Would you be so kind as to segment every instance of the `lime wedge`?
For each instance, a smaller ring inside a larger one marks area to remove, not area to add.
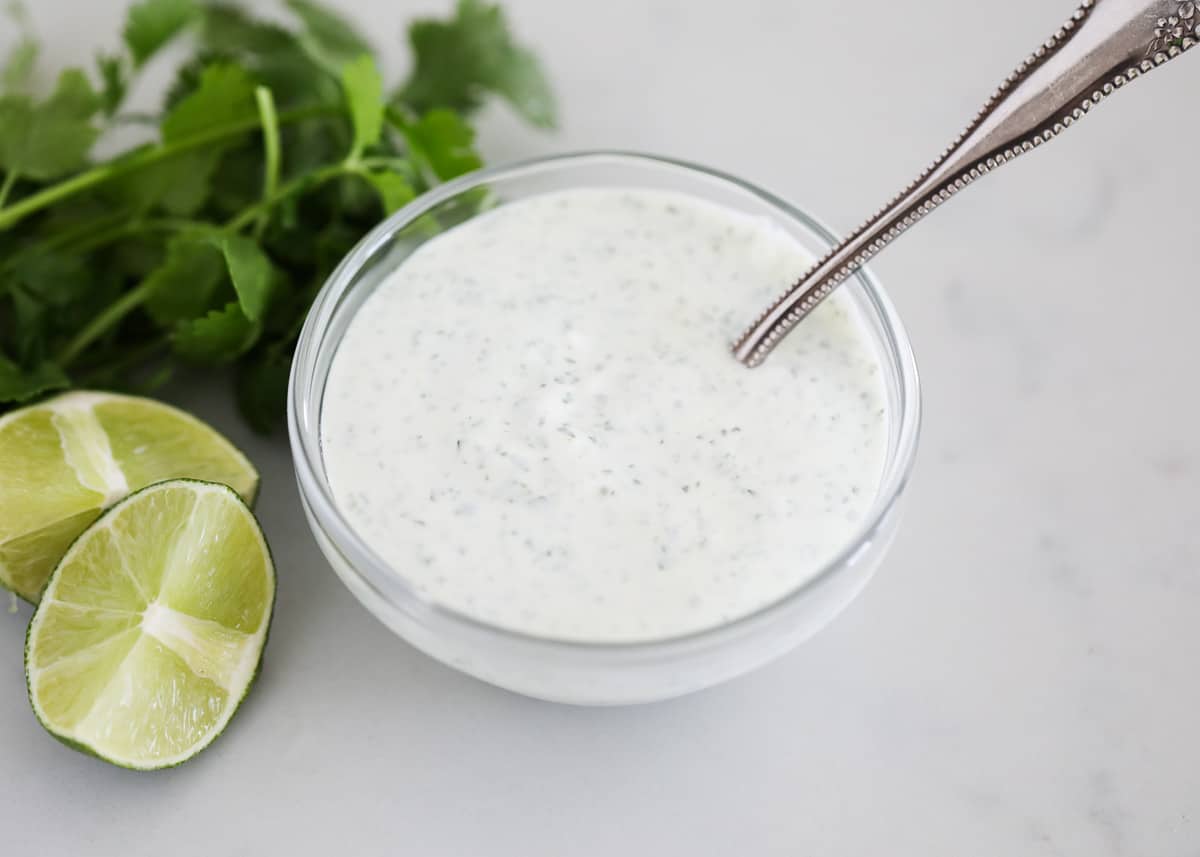
[[[72,392],[0,417],[0,583],[31,602],[36,600],[52,569],[73,541],[106,508],[140,488],[161,480],[184,477],[226,483],[251,503],[258,487],[258,474],[243,454],[213,429],[180,410],[149,399],[94,392]]]
[[[246,504],[227,485],[175,479],[142,489],[108,510],[73,543],[52,574],[28,629],[25,662],[29,696],[36,715],[48,731],[65,743],[120,766],[146,770],[181,764],[208,746],[229,722],[257,674],[272,612],[275,589],[274,569],[263,534]]]

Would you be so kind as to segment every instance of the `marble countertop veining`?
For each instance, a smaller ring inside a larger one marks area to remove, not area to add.
[[[925,431],[904,528],[882,572],[841,619],[805,646],[746,679],[672,703],[620,710],[577,710],[520,699],[458,675],[406,647],[361,609],[320,558],[301,517],[284,440],[251,437],[226,406],[224,389],[193,390],[183,401],[225,428],[262,466],[265,487],[258,508],[281,570],[278,609],[262,680],[236,722],[205,756],[179,769],[147,777],[114,770],[62,748],[40,730],[25,701],[20,655],[28,607],[0,617],[0,754],[0,807],[5,853],[48,855],[517,855],[918,855],[922,857],[1196,857],[1200,852],[1200,457],[1194,250],[1200,215],[1182,183],[1192,180],[1200,130],[1194,95],[1200,60],[1183,58],[1107,104],[1061,140],[974,187],[891,248],[875,266],[906,319],[924,373]],[[790,0],[610,0],[602,4],[507,0],[520,32],[542,50],[563,97],[564,127],[555,137],[534,135],[498,109],[485,116],[483,144],[493,161],[557,149],[616,146],[670,153],[736,172],[794,199],[840,228],[852,226],[939,150],[1012,64],[1067,16],[1072,1],[807,3]],[[88,55],[116,33],[123,0],[40,0],[33,14],[57,61]],[[346,0],[339,5],[366,22],[398,70],[401,21],[449,3]]]

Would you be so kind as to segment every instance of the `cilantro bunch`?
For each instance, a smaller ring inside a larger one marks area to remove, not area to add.
[[[309,305],[333,267],[371,226],[433,184],[480,166],[468,117],[489,95],[500,96],[533,125],[551,127],[555,120],[553,97],[535,57],[512,39],[500,9],[481,0],[461,0],[450,20],[416,20],[408,30],[414,62],[406,81],[386,88],[367,42],[346,20],[312,0],[284,0],[291,25],[258,19],[237,5],[189,0],[141,0],[128,11],[121,52],[101,56],[92,69],[67,68],[48,97],[37,99],[23,91],[39,49],[17,7],[11,11],[21,36],[0,71],[0,408],[75,385],[144,391],[162,383],[179,363],[232,370],[239,407],[252,426],[266,432],[282,415],[290,356]],[[193,53],[179,68],[158,116],[131,115],[124,110],[126,91],[147,62],[175,40],[186,40]],[[154,140],[105,160],[91,160],[91,151],[106,132],[130,124],[152,125]]]

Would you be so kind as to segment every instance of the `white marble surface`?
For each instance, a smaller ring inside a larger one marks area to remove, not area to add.
[[[924,373],[927,425],[905,527],[883,572],[836,624],[793,654],[747,678],[678,702],[625,710],[576,710],[523,700],[459,676],[409,649],[368,616],[328,571],[301,521],[284,441],[249,438],[214,390],[185,400],[231,432],[263,467],[266,482],[259,509],[280,565],[280,602],[261,683],[228,733],[203,757],[175,771],[143,776],[112,769],[57,745],[36,724],[25,702],[20,652],[28,608],[0,617],[1,852],[28,855],[567,855],[830,855],[1192,857],[1200,853],[1200,462],[1195,242],[1200,216],[1188,200],[1200,138],[1195,96],[1200,60],[1186,57],[1116,99],[1061,141],[978,185],[891,249],[876,266],[906,318]],[[851,226],[934,154],[1016,59],[1066,17],[1071,0],[969,5],[948,0],[884,3],[724,0],[509,0],[521,33],[541,47],[563,96],[564,129],[539,138],[497,111],[487,117],[485,146],[493,160],[555,149],[619,145],[709,162],[775,188],[841,227]],[[110,37],[123,0],[38,0],[36,16],[61,61]],[[371,29],[397,69],[405,58],[394,35],[406,16],[449,3],[345,2]]]

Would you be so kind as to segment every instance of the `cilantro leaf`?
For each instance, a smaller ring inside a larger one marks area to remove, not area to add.
[[[112,183],[109,191],[139,214],[157,206],[172,215],[183,217],[194,215],[205,205],[211,191],[211,179],[220,156],[220,151],[214,148],[180,153],[125,176]]]
[[[106,116],[112,116],[123,103],[128,87],[127,73],[121,57],[116,55],[109,55],[101,54],[97,60],[97,67],[102,83],[100,94],[101,109]]]
[[[253,322],[260,322],[270,297],[272,282],[272,267],[269,259],[254,241],[241,236],[227,235],[214,240],[222,252],[233,284],[238,297],[238,304],[247,319]]]
[[[29,370],[24,370],[5,357],[0,356],[0,402],[24,402],[46,392],[70,387],[70,380],[57,364],[46,361]]]
[[[62,253],[38,253],[26,257],[13,264],[13,278],[26,292],[53,307],[62,308],[84,299],[92,283],[81,257]]]
[[[34,365],[46,355],[47,344],[57,329],[61,329],[78,314],[71,301],[84,297],[90,285],[89,279],[83,271],[81,259],[69,255],[41,253],[16,259],[5,279],[11,298],[11,330],[5,349],[23,366]]]
[[[246,70],[232,63],[218,62],[208,66],[202,71],[197,88],[177,103],[164,118],[161,127],[163,141],[169,143],[219,126],[237,123],[257,116],[254,94],[255,83]]]
[[[7,343],[7,351],[25,366],[33,366],[46,355],[52,342],[75,331],[88,323],[121,294],[122,282],[107,269],[95,269],[83,256],[62,252],[43,252],[28,254],[11,262],[10,282],[14,329]]]
[[[379,196],[385,215],[390,215],[415,198],[415,190],[405,177],[396,172],[388,170],[377,170],[363,173],[363,178],[371,184]]]
[[[294,42],[288,50],[268,53],[253,58],[249,62],[259,80],[273,91],[280,107],[327,105],[332,107],[341,103],[342,91],[337,75],[327,67],[317,62]]]
[[[0,68],[0,88],[8,90],[20,89],[27,83],[39,52],[39,44],[29,37],[23,37],[11,50]]]
[[[0,67],[0,90],[14,90],[22,88],[28,81],[39,52],[39,45],[33,34],[27,12],[20,2],[12,2],[6,5],[4,12],[19,31],[19,37]]]
[[[101,108],[101,99],[82,70],[75,68],[63,70],[60,76],[55,90],[42,109],[84,121],[90,118]]]
[[[172,345],[176,354],[187,361],[205,364],[218,365],[231,363],[253,346],[260,334],[260,326],[248,319],[237,302],[231,302],[222,309],[211,311],[201,318],[179,323],[172,335]]]
[[[376,144],[382,135],[384,111],[382,78],[374,60],[369,54],[362,54],[342,68],[342,83],[352,122],[354,137],[349,159],[356,160],[365,148]]]
[[[129,9],[124,30],[124,40],[132,56],[135,66],[141,66],[146,62],[196,18],[198,10],[193,0],[142,0]]]
[[[261,200],[263,191],[263,179],[265,162],[263,144],[249,137],[242,145],[225,151],[211,178],[210,210],[215,218],[226,219]]]
[[[236,4],[218,2],[204,6],[202,14],[202,37],[207,47],[236,53],[267,54],[289,50],[295,45],[295,36],[281,26],[254,19]]]
[[[158,205],[176,216],[191,216],[203,207],[210,195],[212,178],[223,152],[231,144],[226,142],[191,151],[186,151],[161,160],[121,178],[113,183],[113,191],[141,212]],[[244,68],[227,62],[218,62],[207,66],[200,72],[195,89],[181,99],[168,111],[161,124],[163,143],[167,145],[219,126],[237,123],[257,116],[253,81]]]
[[[98,133],[88,120],[99,106],[99,102],[83,74],[77,70],[68,70],[60,77],[57,89],[47,101],[35,105],[27,96],[15,95],[0,97],[0,167],[12,174],[47,181],[83,166]]]
[[[497,70],[494,86],[495,92],[503,97],[528,121],[535,126],[548,129],[557,126],[557,107],[553,92],[535,54],[526,49],[516,48],[504,66]]]
[[[451,110],[439,108],[429,111],[415,123],[406,122],[401,125],[401,131],[414,155],[428,166],[439,179],[446,180],[479,168],[483,161],[473,147],[475,132],[460,116]]]
[[[286,5],[303,22],[305,29],[301,42],[318,60],[335,69],[359,55],[371,53],[371,47],[352,25],[333,10],[312,0],[286,0]]]
[[[415,58],[415,66],[408,81],[398,94],[398,100],[420,113],[436,107],[447,107],[464,113],[477,108],[487,93],[501,95],[527,120],[539,127],[552,128],[556,121],[556,108],[553,94],[536,57],[513,40],[500,7],[477,0],[459,0],[455,18],[450,21],[418,20],[409,28],[409,38]]]
[[[15,356],[19,363],[29,365],[40,361],[46,353],[54,316],[47,304],[24,288],[14,288],[11,293],[11,329],[6,342],[7,351]]]
[[[159,324],[168,325],[202,316],[211,309],[218,286],[224,281],[226,267],[220,251],[212,242],[196,236],[179,235],[167,244],[167,255],[162,265],[150,274],[146,281],[149,295],[145,305],[148,313]]]
[[[337,104],[343,95],[338,81],[331,69],[338,69],[317,59],[299,43],[295,35],[277,24],[257,20],[238,7],[227,3],[217,3],[204,7],[201,37],[207,53],[218,52],[234,58],[251,70],[259,81],[273,91],[277,102],[281,107],[318,103]]]

